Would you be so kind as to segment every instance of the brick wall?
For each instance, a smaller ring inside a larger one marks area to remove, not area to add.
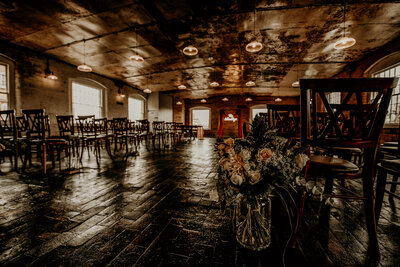
[[[228,96],[229,100],[228,102],[223,102],[221,97],[212,97],[207,99],[207,103],[201,103],[200,100],[185,100],[185,104],[181,106],[176,105],[176,99],[174,102],[174,120],[177,121],[180,119],[184,118],[186,124],[191,124],[191,109],[197,107],[205,107],[210,108],[211,114],[211,130],[205,130],[205,136],[217,136],[219,123],[220,111],[225,109],[225,113],[233,113],[240,109],[241,109],[243,122],[246,123],[247,128],[249,128],[251,117],[250,111],[251,107],[258,105],[275,104],[274,97],[265,96],[263,97],[252,97],[253,101],[249,102],[244,101],[245,97],[241,96]],[[230,136],[237,137],[238,131],[238,121],[234,122],[224,121],[224,136]],[[289,97],[287,98],[283,98],[282,104],[299,104],[299,97]]]
[[[57,134],[57,125],[55,116],[60,115],[71,114],[69,96],[69,84],[71,78],[85,78],[93,80],[99,83],[105,87],[106,105],[106,117],[110,118],[117,117],[127,117],[128,113],[128,102],[127,97],[118,99],[118,88],[111,79],[92,73],[84,73],[77,70],[75,66],[50,58],[50,69],[58,76],[58,80],[51,80],[44,78],[44,70],[46,67],[46,57],[43,55],[28,49],[0,41],[0,53],[9,58],[15,62],[15,104],[12,108],[16,109],[17,114],[21,114],[21,109],[45,108],[50,117],[53,134]],[[125,84],[121,91],[127,95],[141,93],[137,90]],[[117,100],[122,102],[122,105],[116,104]]]

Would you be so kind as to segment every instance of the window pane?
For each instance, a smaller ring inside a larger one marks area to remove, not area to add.
[[[193,109],[192,112],[192,125],[199,125],[203,126],[204,129],[208,129],[210,128],[209,125],[210,111],[206,109]]]
[[[266,113],[269,111],[265,108],[253,108],[252,111],[252,120],[254,119],[257,114],[262,113]]]
[[[398,124],[399,122],[399,112],[400,92],[400,87],[399,83],[394,89],[390,104],[389,105],[387,114],[385,119],[385,123],[394,124]],[[391,77],[400,76],[400,65],[396,65],[384,71],[378,72],[372,74],[372,77]],[[370,95],[370,102],[372,102],[373,98],[377,95],[374,93]]]
[[[8,94],[2,93],[0,93],[0,110],[7,110],[8,108]]]
[[[8,93],[7,82],[7,66],[3,64],[0,64],[0,92]]]
[[[94,115],[99,118],[102,117],[102,91],[101,89],[78,83],[74,82],[72,84],[72,107],[74,116],[83,115]]]
[[[129,97],[128,100],[128,104],[129,120],[133,120],[132,121],[136,120],[140,120],[144,119],[144,101],[131,97]]]

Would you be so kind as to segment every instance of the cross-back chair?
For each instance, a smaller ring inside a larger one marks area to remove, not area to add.
[[[18,145],[17,136],[18,138],[15,116],[15,110],[5,110],[0,112],[0,145],[1,143],[0,151],[0,155],[9,157],[10,161],[14,166],[14,169],[17,170],[18,168]]]
[[[289,138],[300,138],[300,105],[293,104],[293,105],[267,105],[268,113],[268,119],[269,127],[277,130],[278,135]]]
[[[161,147],[165,148],[165,132],[164,121],[154,121],[152,122],[153,134],[153,148],[155,145],[156,139],[158,139],[158,146],[160,150]]]
[[[344,159],[326,156],[311,155],[308,167],[307,178],[316,177],[326,179],[324,192],[334,197],[356,199],[362,199],[364,203],[366,220],[370,243],[375,252],[379,252],[376,231],[373,188],[375,156],[381,130],[383,126],[386,114],[394,86],[397,84],[397,79],[389,78],[367,78],[353,79],[300,79],[301,103],[301,141],[303,146],[341,147],[358,148],[363,151],[363,169],[353,163]],[[362,178],[362,196],[354,195],[333,194],[333,179],[349,179]],[[333,92],[340,92],[344,96],[340,104],[334,106],[327,101],[327,94]],[[327,123],[323,125],[317,125],[318,112],[325,108],[328,116]],[[372,97],[368,104],[366,93]],[[346,125],[341,121],[346,121]]]

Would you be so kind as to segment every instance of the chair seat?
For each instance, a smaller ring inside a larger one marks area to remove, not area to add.
[[[398,150],[398,147],[392,146],[388,146],[384,145],[380,147],[379,150],[381,152],[392,154],[397,154]]]
[[[396,171],[400,172],[400,159],[384,159],[380,161],[382,167],[388,168]]]
[[[385,142],[384,141],[383,146],[398,146],[398,142]]]
[[[361,154],[362,152],[360,148],[344,147],[333,147],[332,149],[333,153],[346,154]]]
[[[53,144],[66,144],[69,142],[65,139],[59,138],[48,138],[47,140],[46,138],[46,143]]]
[[[310,158],[310,168],[314,169],[319,167],[318,171],[325,172],[347,173],[351,173],[358,172],[359,170],[358,166],[349,161],[339,158],[330,157],[317,155],[312,155]]]

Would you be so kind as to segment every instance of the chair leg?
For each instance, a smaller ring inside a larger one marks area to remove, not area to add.
[[[393,175],[393,180],[391,181],[395,182],[391,184],[390,191],[391,193],[395,193],[397,185],[396,183],[398,180],[398,175]],[[389,194],[389,199],[388,197],[390,205],[393,211],[395,211],[396,207],[395,206],[394,198],[392,194]]]
[[[378,224],[379,219],[382,206],[383,202],[385,188],[386,186],[387,172],[385,169],[378,167],[377,174],[376,196],[375,203],[375,216],[376,224]]]
[[[369,153],[367,152],[365,157],[363,175],[363,194],[365,198],[364,203],[365,212],[367,227],[369,238],[370,243],[372,251],[379,255],[379,247],[377,238],[376,225],[374,205],[373,178],[374,170],[374,162],[375,155],[371,152]]]

